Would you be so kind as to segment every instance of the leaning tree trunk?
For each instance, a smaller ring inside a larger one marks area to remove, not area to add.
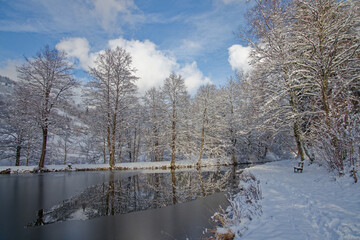
[[[314,154],[313,154],[310,152],[309,151],[306,145],[307,144],[303,144],[303,148],[306,155],[309,159],[311,164],[315,162],[315,158]]]

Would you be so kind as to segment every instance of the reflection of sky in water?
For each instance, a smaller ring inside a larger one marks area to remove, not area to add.
[[[218,192],[229,191],[228,186],[237,186],[234,182],[234,171],[230,169],[227,171],[205,172],[194,171],[188,172],[159,173],[145,174],[140,174],[120,180],[114,180],[114,175],[110,173],[108,181],[102,184],[92,186],[88,188],[82,193],[64,201],[48,210],[40,209],[36,220],[27,226],[36,226],[71,220],[86,220],[103,216],[122,214],[150,209],[160,208],[174,204],[186,202]]]

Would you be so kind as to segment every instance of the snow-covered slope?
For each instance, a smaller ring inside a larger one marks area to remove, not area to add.
[[[340,178],[328,172],[324,168],[314,165],[304,164],[304,173],[294,173],[293,167],[297,165],[297,161],[291,160],[277,162],[269,163],[252,167],[247,170],[253,174],[259,180],[263,198],[260,202],[262,209],[262,215],[253,219],[248,225],[246,230],[242,232],[241,239],[302,239],[360,239],[360,183],[354,183],[353,179],[347,176]],[[244,226],[238,226],[238,230],[243,229]],[[240,238],[238,234],[236,238]]]
[[[11,95],[14,91],[15,85],[16,87],[16,82],[12,80],[9,78],[2,76],[0,76],[0,96],[4,96],[5,97]]]

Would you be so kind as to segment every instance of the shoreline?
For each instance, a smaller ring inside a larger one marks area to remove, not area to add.
[[[47,165],[42,169],[35,165],[31,166],[0,166],[0,175],[12,174],[35,173],[58,172],[70,172],[93,171],[109,171],[113,170],[120,171],[145,170],[170,170],[171,168],[170,161],[162,161],[158,162],[139,162],[117,163],[113,169],[107,164],[78,164],[56,165]],[[221,161],[217,159],[203,159],[200,168],[206,167],[210,167],[227,166],[234,165],[231,161],[226,159]],[[175,165],[175,169],[198,168],[197,162],[189,160],[179,160]],[[244,162],[238,163],[235,165],[252,164],[260,164],[264,163],[271,162],[264,159],[264,161],[250,162]]]
[[[69,172],[92,171],[109,171],[113,170],[118,171],[146,170],[170,170],[171,168],[170,161],[163,161],[161,162],[142,162],[120,163],[115,164],[115,168],[111,168],[108,164],[78,164],[56,165],[46,165],[42,170],[37,166],[0,166],[0,174],[16,174],[29,173],[64,172]],[[227,166],[234,165],[228,161],[206,161],[199,166],[202,167]],[[175,169],[193,168],[197,168],[196,162],[190,161],[180,161],[175,165]]]

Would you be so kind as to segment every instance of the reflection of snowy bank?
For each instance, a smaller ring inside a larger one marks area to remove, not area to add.
[[[348,176],[339,177],[314,164],[310,165],[306,162],[304,166],[304,172],[300,174],[293,173],[293,167],[297,165],[297,161],[293,160],[263,164],[249,168],[244,172],[250,172],[259,180],[262,194],[260,211],[258,201],[252,201],[253,204],[246,204],[246,195],[240,194],[235,196],[228,211],[221,215],[229,223],[226,229],[221,229],[222,233],[226,233],[228,228],[235,234],[235,239],[239,238],[244,239],[338,239],[360,239],[360,184],[354,184],[354,179]],[[256,213],[251,215],[252,221],[247,221],[251,218],[241,218],[248,213]],[[240,180],[240,185],[244,184]],[[248,183],[245,188],[249,187]],[[246,222],[247,226],[243,227]]]

